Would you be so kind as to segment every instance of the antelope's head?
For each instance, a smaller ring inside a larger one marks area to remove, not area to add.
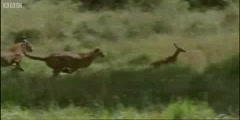
[[[99,49],[101,48],[95,48],[92,53],[93,53],[93,54],[95,57],[99,56],[103,58],[104,56],[105,58],[105,54]]]

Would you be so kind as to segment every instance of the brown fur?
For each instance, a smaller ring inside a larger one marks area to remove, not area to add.
[[[176,62],[177,60],[178,55],[182,52],[187,52],[185,50],[179,47],[174,43],[174,45],[176,48],[176,50],[174,54],[170,56],[163,59],[159,60],[156,61],[151,63],[150,65],[154,67],[157,67],[164,64],[167,64]]]
[[[1,67],[6,67],[15,65],[16,67],[12,70],[17,70],[24,71],[24,70],[21,66],[20,64],[21,60],[24,55],[24,52],[32,52],[32,47],[31,43],[26,40],[24,40],[21,42],[16,44],[12,47],[4,51],[1,51]]]
[[[56,76],[61,72],[69,73],[73,73],[74,72],[80,68],[84,68],[88,67],[92,63],[95,58],[99,56],[104,57],[104,55],[100,49],[98,48],[97,48],[92,51],[87,53],[83,53],[67,52],[61,52],[53,53],[46,57],[38,57],[30,55],[29,56],[26,52],[25,55],[26,56],[31,59],[43,61],[47,64],[47,66],[53,69],[53,75]]]

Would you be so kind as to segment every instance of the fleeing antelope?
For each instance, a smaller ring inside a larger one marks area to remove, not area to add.
[[[178,55],[182,52],[187,52],[185,50],[179,47],[174,43],[173,45],[176,47],[176,50],[174,54],[173,55],[160,60],[158,60],[154,62],[153,61],[150,65],[154,67],[157,67],[164,64],[167,64],[176,62],[177,60]]]

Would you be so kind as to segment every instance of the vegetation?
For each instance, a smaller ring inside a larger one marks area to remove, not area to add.
[[[234,119],[234,118],[228,115],[222,114],[217,115],[215,112],[204,103],[198,103],[187,100],[181,100],[177,102],[174,102],[165,107],[156,107],[154,108],[150,107],[143,109],[145,110],[140,110],[130,107],[125,107],[121,105],[118,105],[118,108],[114,110],[108,110],[101,107],[97,107],[93,109],[91,109],[83,107],[79,107],[73,106],[71,105],[63,109],[58,107],[59,106],[52,105],[46,110],[40,110],[36,109],[32,110],[26,109],[21,109],[20,107],[16,106],[7,105],[1,110],[2,116],[1,114],[2,119],[10,120],[13,119],[25,120],[28,119],[130,119],[128,118],[137,119],[157,119],[161,118],[176,119],[192,119],[196,118],[215,119]],[[164,109],[163,111],[160,109]]]
[[[23,63],[24,72],[14,72],[7,68],[1,68],[1,106],[2,119],[34,119],[38,118],[45,119],[65,119],[118,118],[167,118],[171,119],[184,118],[207,118],[226,119],[239,118],[239,0],[225,0],[221,2],[205,2],[208,0],[200,0],[200,4],[192,0],[130,0],[80,0],[60,0],[56,2],[48,0],[27,0],[23,9],[2,9],[1,44],[3,50],[18,41],[21,36],[26,36],[33,45],[34,49],[32,55],[45,56],[54,51],[87,51],[99,46],[106,54],[105,58],[99,59],[88,68],[80,70],[70,75],[62,75],[51,79],[52,71],[44,63],[24,58]],[[172,55],[175,50],[173,43],[175,43],[187,51],[179,55],[177,63],[153,69],[148,66],[152,61]]]

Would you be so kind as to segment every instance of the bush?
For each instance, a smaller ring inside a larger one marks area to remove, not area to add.
[[[159,33],[171,33],[173,31],[171,25],[166,22],[159,20],[155,21],[155,22],[153,26],[153,28],[154,32]]]
[[[239,63],[239,54],[237,54],[223,62],[209,66],[206,70],[204,74],[204,78],[203,78],[207,84],[208,100],[211,105],[217,109],[217,110],[222,112],[220,108],[222,108],[227,107],[231,109],[230,111],[240,112],[239,111]]]
[[[171,103],[165,108],[161,114],[161,118],[170,119],[200,119],[198,118],[205,119],[214,118],[215,114],[216,115],[213,109],[209,108],[209,106],[205,103],[189,101],[190,100],[179,100],[179,101]]]
[[[30,42],[35,42],[41,39],[39,38],[42,37],[42,34],[39,30],[35,29],[24,29],[26,30],[22,30],[17,32],[11,32],[9,35],[9,37],[13,38],[15,43],[17,43],[21,41],[22,39],[22,37],[26,37]]]
[[[142,9],[144,11],[149,11],[159,6],[163,0],[103,0],[71,0],[75,3],[82,3],[83,8],[87,10],[100,10],[109,9],[113,10],[118,9],[122,9],[126,7],[138,7]],[[190,5],[190,9],[204,9],[215,8],[222,9],[226,8],[229,4],[229,2],[225,0],[184,0],[187,1]]]
[[[197,35],[198,33],[198,35],[201,34],[206,34],[204,35],[208,34],[212,34],[214,31],[215,33],[218,32],[218,29],[216,25],[210,23],[198,22],[199,21],[192,23],[190,26],[185,29],[185,32]]]
[[[190,5],[190,9],[199,9],[214,8],[223,9],[227,7],[228,6],[228,2],[225,1],[227,0],[185,0],[188,1]]]
[[[73,2],[78,3],[78,2],[82,3],[82,7],[86,10],[91,10],[96,11],[109,9],[114,10],[119,9],[123,9],[127,7],[138,7],[145,11],[148,11],[153,9],[162,1],[160,0],[103,0],[72,0]]]

